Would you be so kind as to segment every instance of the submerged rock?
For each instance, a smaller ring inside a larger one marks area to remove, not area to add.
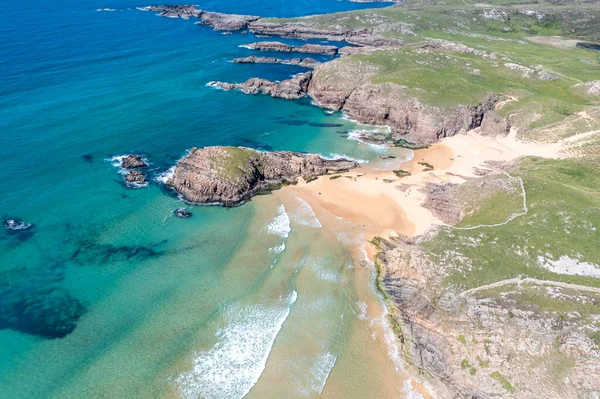
[[[299,177],[309,181],[320,175],[337,172],[357,167],[358,163],[347,159],[327,160],[313,154],[303,154],[285,151],[267,153],[244,147],[208,147],[204,148],[194,148],[178,162],[173,175],[165,184],[177,191],[185,200],[196,203],[216,203],[226,206],[236,206],[246,201],[255,195],[277,189],[286,184],[294,184]]]
[[[148,166],[146,162],[141,158],[141,156],[134,154],[130,154],[123,158],[123,159],[121,163],[121,168],[128,169],[140,168],[144,168]]]
[[[3,224],[9,230],[14,231],[18,231],[27,230],[33,228],[33,226],[31,223],[27,223],[19,219],[6,219]]]
[[[179,218],[190,218],[192,215],[192,213],[183,208],[179,208],[174,211],[175,216]]]

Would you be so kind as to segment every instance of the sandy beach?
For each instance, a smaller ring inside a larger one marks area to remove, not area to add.
[[[374,236],[404,235],[411,236],[423,234],[431,225],[444,223],[421,206],[426,196],[419,190],[429,183],[441,183],[445,182],[460,183],[471,177],[475,177],[476,168],[485,169],[487,161],[510,161],[522,156],[557,157],[561,146],[519,142],[514,132],[505,137],[483,137],[474,130],[466,134],[447,138],[425,149],[415,150],[411,159],[392,168],[387,168],[379,162],[373,162],[335,178],[331,176],[323,176],[309,183],[302,183],[285,188],[306,200],[314,208],[324,209],[358,226],[368,240]],[[410,176],[402,177],[396,176],[392,169],[400,169],[410,172]],[[407,153],[402,149],[398,149],[399,157]],[[434,169],[430,170],[423,163],[431,165]]]

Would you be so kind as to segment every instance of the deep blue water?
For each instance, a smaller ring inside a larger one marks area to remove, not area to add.
[[[7,0],[0,21],[0,217],[21,218],[35,225],[31,231],[15,233],[0,231],[0,397],[66,397],[66,392],[100,396],[113,381],[107,379],[93,391],[86,390],[103,376],[102,364],[126,363],[125,359],[136,359],[128,370],[137,383],[120,381],[111,397],[127,397],[141,390],[135,384],[169,378],[176,356],[166,355],[192,350],[199,343],[192,339],[225,306],[250,289],[242,284],[228,292],[216,288],[226,264],[234,258],[258,211],[252,204],[237,208],[193,207],[194,217],[186,221],[172,217],[172,210],[182,205],[175,196],[153,181],[149,187],[133,190],[124,187],[117,169],[108,161],[112,156],[134,152],[144,154],[151,161],[150,178],[166,170],[193,146],[240,145],[269,150],[289,150],[348,155],[359,159],[373,157],[371,150],[343,137],[352,124],[310,105],[308,101],[290,101],[218,91],[204,86],[210,80],[241,81],[254,76],[282,80],[304,69],[289,66],[232,64],[228,60],[253,53],[239,46],[256,40],[252,35],[225,35],[180,19],[161,18],[134,8],[148,4],[131,1],[26,1]],[[198,6],[206,10],[270,16],[296,16],[378,6],[342,0],[208,1]],[[121,343],[137,354],[133,337],[154,331],[160,337],[156,324],[178,323],[181,330],[164,332],[164,339],[152,343],[156,351],[146,359],[129,356]],[[188,309],[172,307],[185,297],[187,303],[201,303],[201,310],[192,318]],[[152,395],[162,395],[166,389],[158,384]],[[314,123],[335,123],[343,126],[319,127]],[[114,8],[116,12],[96,12],[99,7]],[[150,373],[149,363],[162,365]]]

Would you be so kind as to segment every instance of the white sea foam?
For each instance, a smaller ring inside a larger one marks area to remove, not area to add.
[[[313,210],[307,202],[301,198],[296,197],[296,201],[300,204],[291,215],[294,221],[295,222],[301,225],[308,226],[316,228],[321,228],[322,226],[319,220],[315,214]]]
[[[348,140],[354,140],[367,145],[371,148],[378,153],[382,153],[388,150],[389,146],[385,144],[376,144],[367,142],[363,140],[360,136],[365,133],[381,133],[381,131],[377,129],[374,130],[359,129],[353,130],[348,133]]]
[[[312,391],[321,394],[327,382],[327,380],[337,360],[337,356],[336,356],[330,352],[327,352],[316,361],[310,371],[312,379]]]
[[[112,12],[117,11],[116,9],[108,8],[100,8],[96,9],[96,11],[101,12]]]
[[[278,254],[283,252],[285,250],[286,246],[285,242],[284,242],[280,245],[269,248],[269,252],[272,253]]]
[[[338,272],[328,269],[327,266],[328,262],[323,259],[312,262],[309,266],[309,268],[314,271],[317,276],[321,279],[325,281],[332,282],[340,282],[340,276]]]
[[[290,306],[298,295],[294,291],[284,306],[231,306],[225,313],[229,325],[217,332],[218,343],[210,349],[199,353],[194,357],[192,370],[181,374],[176,379],[182,398],[189,399],[201,397],[207,399],[239,399],[247,395],[259,379],[263,371],[275,340],[290,312]]]
[[[290,219],[287,213],[283,204],[280,204],[277,209],[278,214],[270,224],[267,227],[269,234],[277,235],[283,238],[287,238],[291,231]]]
[[[367,303],[363,301],[357,301],[357,303],[356,304],[359,310],[359,314],[358,315],[359,319],[363,320],[367,320]]]
[[[424,399],[422,395],[418,392],[413,389],[410,378],[404,382],[402,390],[403,390],[406,399]]]
[[[175,166],[173,166],[167,170],[156,175],[155,180],[156,182],[164,184],[172,177],[173,177],[175,169]]]
[[[319,154],[323,159],[330,160],[334,160],[345,159],[363,164],[364,163],[368,163],[369,161],[367,160],[355,158],[346,155],[346,154],[331,153],[328,155]]]

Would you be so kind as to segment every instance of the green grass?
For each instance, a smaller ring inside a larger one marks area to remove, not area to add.
[[[537,158],[524,158],[518,171],[510,172],[523,178],[527,195],[529,213],[505,225],[467,230],[444,229],[432,239],[424,242],[420,245],[428,254],[430,261],[447,266],[448,272],[444,280],[444,285],[455,285],[468,289],[520,276],[600,287],[600,279],[586,276],[557,274],[538,266],[538,257],[557,259],[562,256],[568,256],[579,261],[597,263],[600,258],[600,163],[588,159],[576,160],[553,160]],[[492,224],[497,222],[492,212],[488,212],[486,207],[481,207],[482,217],[475,213],[472,220]]]
[[[507,379],[497,371],[490,373],[490,377],[494,378],[495,379],[502,384],[503,387],[508,391],[512,393],[516,392],[515,391],[513,387]]]
[[[253,150],[235,147],[222,147],[226,152],[226,159],[209,159],[212,163],[222,179],[230,181],[235,181],[248,175],[249,171],[252,171],[253,167],[250,163],[251,159],[262,156],[258,152]]]
[[[457,338],[458,341],[464,345],[466,345],[466,339],[464,335],[459,335]]]

